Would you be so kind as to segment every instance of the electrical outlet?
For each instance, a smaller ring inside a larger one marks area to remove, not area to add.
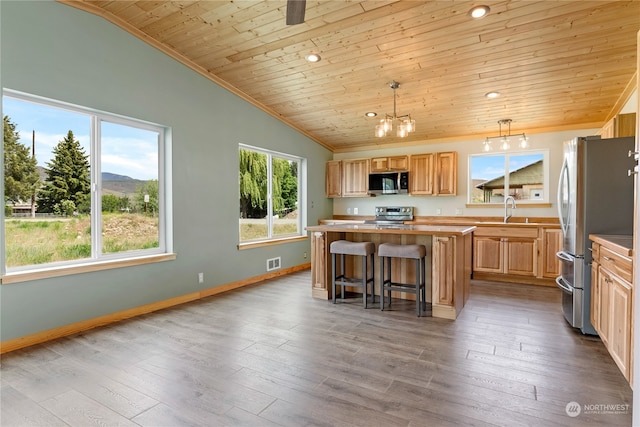
[[[441,208],[436,208],[436,215],[441,215],[442,213],[442,212]]]
[[[456,208],[455,213],[457,215],[462,215],[463,211],[461,208]]]
[[[347,214],[351,214],[351,208],[347,208]]]
[[[304,256],[303,254],[305,260],[306,258],[307,260],[307,252],[304,252]]]
[[[198,273],[198,283],[200,284],[204,283],[204,275],[201,271],[201,273]]]
[[[353,208],[353,212],[356,216],[358,213],[358,208],[356,207],[357,208]]]

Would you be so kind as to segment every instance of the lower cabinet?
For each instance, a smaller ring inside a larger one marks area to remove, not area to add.
[[[536,277],[538,273],[538,228],[506,227],[478,227],[474,233],[474,254],[473,272],[522,276]]]
[[[562,247],[562,233],[558,226],[545,225],[531,226],[508,224],[497,226],[478,226],[473,236],[473,278],[528,284],[536,284],[550,286],[555,286],[555,278],[560,275],[560,262],[555,255]]]
[[[631,258],[616,254],[596,243],[592,243],[593,261],[592,265],[591,314],[591,322],[617,365],[627,380],[631,383],[632,377],[632,370],[633,302],[633,287],[630,282],[632,273]]]
[[[542,241],[540,265],[540,277],[554,279],[561,274],[561,264],[556,255],[563,247],[563,236],[560,228],[548,228],[546,227],[541,229],[541,241]]]

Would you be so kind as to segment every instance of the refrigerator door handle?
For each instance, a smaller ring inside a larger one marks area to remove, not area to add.
[[[569,294],[573,294],[573,288],[565,284],[562,278],[562,276],[558,276],[555,280],[558,287],[564,291],[568,292]]]
[[[557,198],[558,214],[561,227],[564,236],[566,236],[568,229],[568,219],[565,215],[570,211],[570,205],[571,201],[568,194],[564,194],[565,188],[567,191],[571,188],[570,186],[568,168],[568,160],[565,158],[563,162],[559,179]],[[566,210],[563,211],[563,199],[567,200]],[[566,180],[566,186],[563,185]]]
[[[561,260],[570,262],[574,262],[575,259],[581,257],[573,256],[565,251],[563,249],[562,251],[558,251],[556,254],[556,257]]]

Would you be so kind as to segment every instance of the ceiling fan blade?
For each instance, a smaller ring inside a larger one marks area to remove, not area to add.
[[[294,25],[299,24],[304,22],[306,4],[306,0],[287,0],[286,21],[286,25]]]

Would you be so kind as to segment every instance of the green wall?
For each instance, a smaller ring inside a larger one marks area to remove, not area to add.
[[[241,251],[237,249],[238,207],[237,152],[239,142],[301,156],[307,158],[307,224],[316,224],[318,219],[332,216],[332,203],[324,197],[324,166],[332,156],[330,151],[150,46],[101,18],[52,1],[1,1],[0,6],[0,82],[3,87],[170,126],[172,130],[173,242],[177,259],[173,261],[0,286],[0,339],[4,341],[134,307],[260,275],[266,273],[266,259],[281,255],[283,268],[307,263],[302,254],[310,252],[310,240]],[[204,272],[205,284],[197,284],[198,272]]]

